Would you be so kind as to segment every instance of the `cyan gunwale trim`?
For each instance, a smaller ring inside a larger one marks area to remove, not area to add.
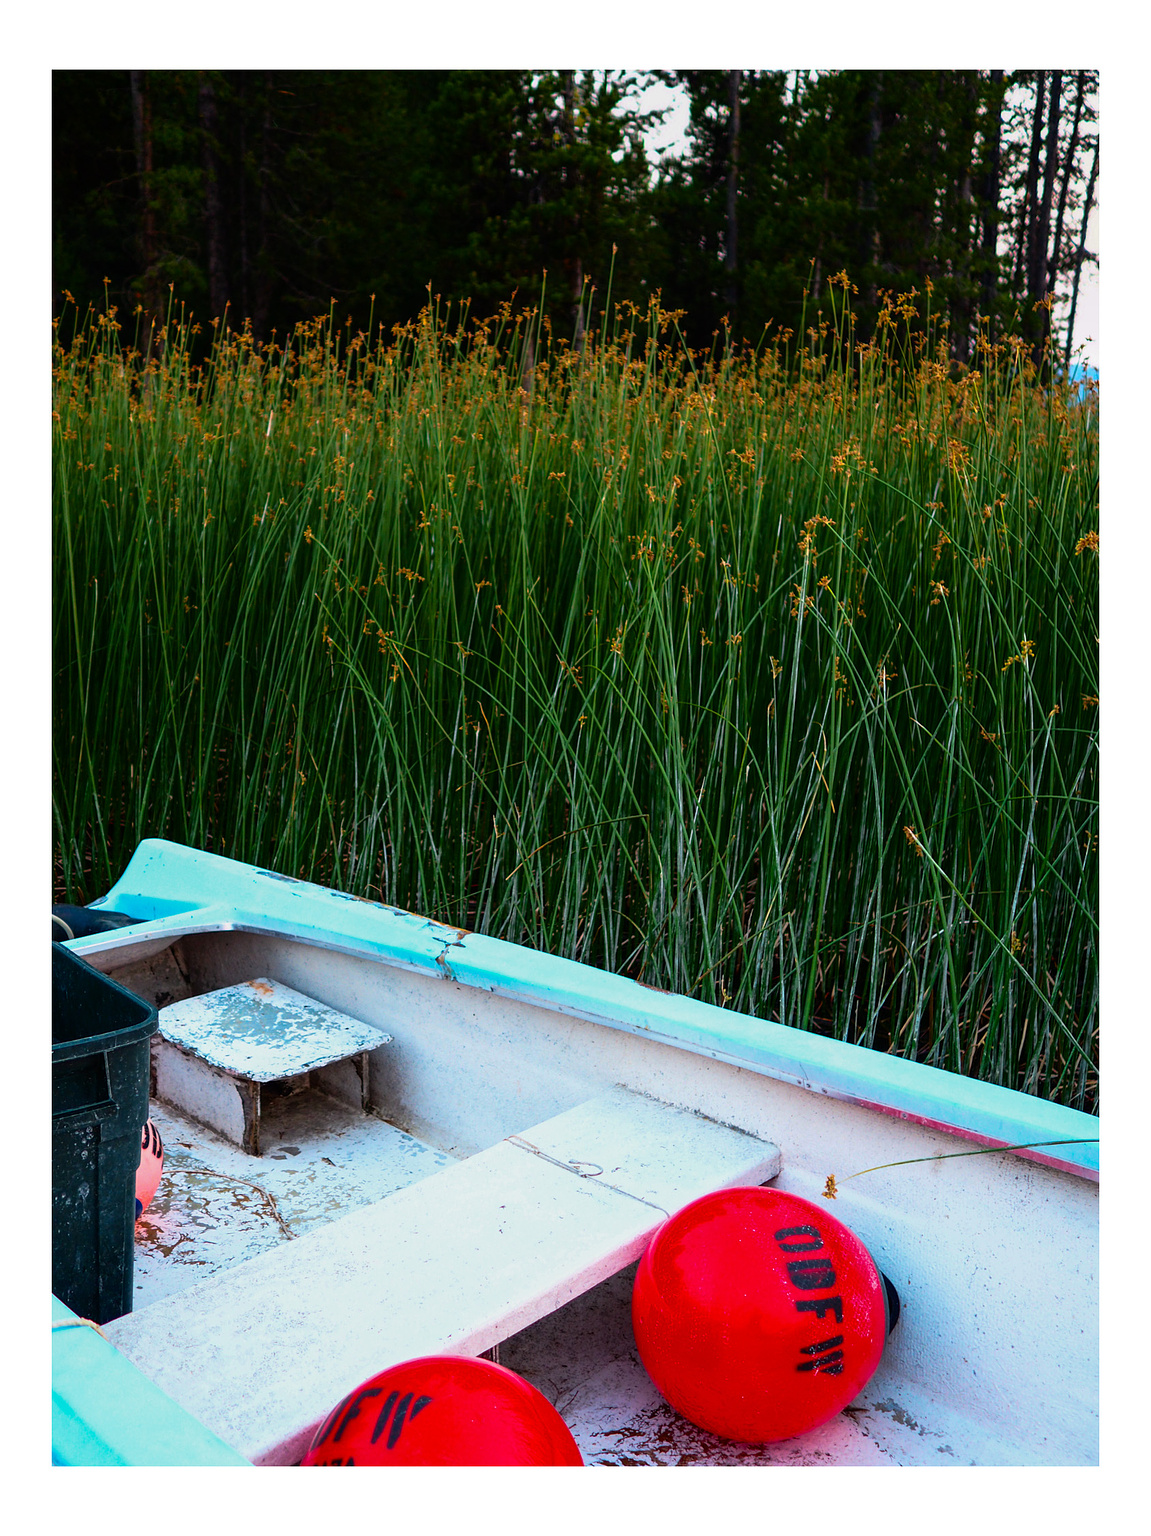
[[[937,1128],[984,1145],[1082,1141],[1018,1154],[1084,1177],[1098,1179],[1098,1118],[1026,1094],[659,990],[577,962],[441,924],[417,915],[159,839],[140,843],[121,879],[95,906],[141,916],[140,925],[68,943],[76,952],[121,947],[148,938],[227,929],[272,933],[375,959],[653,1039],[837,1099]]]
[[[62,1301],[52,1296],[52,1463],[61,1466],[251,1466],[250,1462],[193,1417],[150,1380],[93,1327],[83,1323]]]

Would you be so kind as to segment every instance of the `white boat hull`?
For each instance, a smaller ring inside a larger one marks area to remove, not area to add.
[[[796,1039],[791,1082],[746,1055],[734,1019],[731,1046],[703,1054],[696,1037],[673,1044],[673,1004],[650,992],[652,1024],[646,1031],[621,1006],[613,1019],[609,986],[578,1013],[554,978],[558,961],[510,946],[507,986],[467,984],[467,966],[431,955],[426,965],[369,952],[355,926],[382,909],[341,899],[340,911],[355,911],[350,931],[266,918],[264,932],[238,905],[228,919],[204,902],[196,912],[70,946],[123,983],[160,1004],[266,975],[393,1037],[370,1056],[373,1112],[442,1158],[468,1158],[617,1086],[690,1111],[779,1147],[782,1167],[773,1185],[822,1204],[829,1174],[839,1189],[828,1209],[860,1236],[899,1293],[903,1309],[875,1376],[851,1408],[821,1428],[775,1446],[738,1446],[695,1429],[664,1404],[639,1363],[630,1329],[628,1268],[500,1342],[500,1360],[538,1386],[560,1408],[589,1464],[1094,1465],[1098,1459],[1097,1187],[1088,1159],[1071,1147],[962,1157],[993,1137],[979,1114],[1003,1113],[1025,1128],[1033,1102],[998,1089],[964,1107],[973,1087],[956,1078],[957,1125],[934,1127],[938,1073],[928,1073],[918,1116],[901,1087],[844,1097],[835,1056],[822,1083],[804,1037]],[[1088,1117],[1036,1104],[1033,1141],[1054,1129],[1092,1131]],[[105,1329],[132,1359],[148,1306]],[[300,1447],[286,1438],[280,1445],[236,1447],[261,1462],[296,1461]],[[452,943],[478,952],[492,975],[491,941],[460,935]],[[133,912],[128,875],[105,904]],[[160,1367],[142,1346],[135,1361],[149,1375]],[[548,975],[530,1001],[532,965]],[[202,1393],[191,1410],[209,1424]]]

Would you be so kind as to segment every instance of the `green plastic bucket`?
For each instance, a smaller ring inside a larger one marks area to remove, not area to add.
[[[101,1324],[132,1310],[136,1170],[140,1159],[141,1131],[148,1117],[150,1039],[158,1024],[156,1008],[93,968],[61,944],[52,943],[52,1115],[53,1293],[80,1316]]]

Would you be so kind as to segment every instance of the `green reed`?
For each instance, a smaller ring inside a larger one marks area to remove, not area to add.
[[[1097,1102],[1097,403],[1040,387],[1019,343],[984,347],[971,371],[949,368],[941,340],[892,300],[871,343],[857,347],[847,306],[773,348],[689,357],[668,314],[619,309],[580,355],[554,342],[532,313],[472,324],[434,308],[388,337],[322,317],[270,347],[222,330],[197,369],[190,325],[173,315],[159,345],[129,341],[114,314],[60,321],[55,356],[55,808],[59,899],[92,900],[117,878],[140,837],[165,836],[633,976],[645,982],[1094,1110]]]

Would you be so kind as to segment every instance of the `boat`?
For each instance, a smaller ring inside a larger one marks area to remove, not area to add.
[[[149,1115],[165,1146],[160,1188],[136,1224],[132,1310],[98,1325],[53,1298],[53,1461],[71,1465],[296,1465],[339,1399],[380,1370],[420,1355],[449,1354],[493,1358],[538,1388],[566,1421],[587,1466],[1093,1466],[1098,1464],[1098,1119],[1025,1094],[676,995],[601,970],[170,841],[140,842],[121,878],[62,940],[71,953],[155,1008]],[[860,1238],[898,1298],[899,1312],[874,1375],[840,1414],[790,1439],[761,1445],[721,1438],[687,1421],[660,1395],[639,1358],[630,1317],[635,1269],[662,1222],[705,1192],[736,1186],[776,1188],[823,1207]]]

